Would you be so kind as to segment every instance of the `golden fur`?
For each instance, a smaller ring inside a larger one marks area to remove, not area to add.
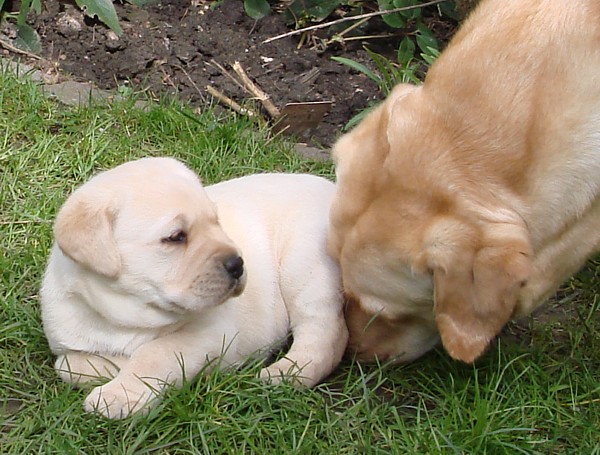
[[[595,0],[542,0],[533,2],[486,0],[475,10],[431,69],[422,87],[400,84],[380,106],[352,131],[339,139],[333,151],[339,185],[331,210],[329,252],[341,262],[344,289],[350,299],[345,315],[351,332],[350,347],[363,359],[392,357],[404,362],[417,358],[441,340],[451,357],[471,363],[510,319],[530,313],[600,248],[600,4]]]

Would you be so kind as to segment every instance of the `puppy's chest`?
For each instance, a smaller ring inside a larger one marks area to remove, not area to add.
[[[157,338],[161,335],[158,330],[144,330],[120,327],[110,324],[97,318],[84,318],[75,323],[73,318],[70,324],[64,324],[61,328],[62,334],[53,349],[58,353],[65,351],[77,351],[92,352],[100,354],[107,354],[129,356],[142,345],[147,343]]]

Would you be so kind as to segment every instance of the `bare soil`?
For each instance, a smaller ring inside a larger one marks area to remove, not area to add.
[[[274,12],[257,22],[246,15],[241,0],[225,0],[212,9],[208,1],[173,0],[159,2],[141,9],[126,3],[116,5],[123,34],[118,37],[102,24],[86,17],[70,3],[44,2],[44,10],[41,15],[32,17],[32,24],[42,38],[42,55],[78,80],[89,81],[104,89],[130,87],[147,91],[154,96],[174,95],[196,107],[202,107],[211,98],[205,87],[210,86],[244,106],[252,97],[228,76],[235,61],[239,62],[250,78],[269,95],[276,107],[281,108],[291,102],[332,101],[332,106],[323,120],[299,139],[326,147],[333,142],[345,124],[356,114],[383,96],[374,82],[364,75],[331,60],[332,55],[339,55],[364,63],[370,62],[363,48],[366,40],[327,43],[334,31],[330,28],[305,35],[303,44],[299,34],[264,44],[265,40],[293,30],[295,25],[287,22],[284,14]],[[365,36],[383,32],[393,36],[369,41],[370,46],[383,53],[393,50],[406,30],[386,30],[381,21],[374,18],[353,33]],[[444,42],[453,26],[438,19],[433,8],[430,22]],[[345,13],[340,9],[337,17]]]

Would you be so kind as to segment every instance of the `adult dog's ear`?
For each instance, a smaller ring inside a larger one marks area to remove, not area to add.
[[[532,250],[525,229],[520,226],[505,224],[501,224],[481,232],[456,225],[443,233],[451,238],[438,239],[438,243],[432,244],[428,261],[433,274],[436,323],[445,349],[453,358],[470,363],[482,354],[490,342],[513,316],[519,293],[530,275]]]
[[[121,258],[113,234],[113,225],[116,215],[116,211],[110,204],[110,197],[96,193],[96,189],[89,189],[84,186],[70,196],[58,213],[54,227],[54,233],[56,241],[62,252],[76,262],[102,275],[113,278],[119,275],[121,267]]]
[[[381,165],[381,161],[389,151],[388,126],[395,107],[403,98],[417,90],[417,86],[410,84],[398,84],[381,104],[370,112],[366,116],[360,123],[349,132],[340,137],[334,146],[332,152],[332,158],[336,167],[336,174],[338,178],[348,171],[369,173],[370,168],[365,169],[364,163],[374,159]]]
[[[388,135],[388,129],[392,112],[398,101],[417,90],[416,86],[408,84],[398,84],[384,101],[372,111],[353,129],[339,138],[333,148],[332,157],[335,164],[337,183],[336,196],[331,208],[328,247],[329,255],[339,260],[346,231],[353,225],[357,218],[374,200],[376,192],[382,183],[382,174],[379,170],[384,165],[386,157],[390,154],[390,145]]]

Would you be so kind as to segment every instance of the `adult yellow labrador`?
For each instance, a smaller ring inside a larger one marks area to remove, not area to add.
[[[104,376],[110,381],[93,389],[85,400],[85,409],[112,418],[123,418],[135,411],[146,411],[167,384],[180,385],[185,376],[191,378],[212,362],[223,368],[239,362],[258,351],[270,349],[292,332],[293,342],[286,356],[261,370],[261,377],[274,383],[288,376],[300,386],[313,386],[331,373],[342,357],[347,339],[338,265],[326,254],[327,219],[335,185],[322,178],[310,175],[266,174],[244,177],[204,188],[194,173],[177,160],[166,158],[147,158],[121,165],[98,175],[75,191],[60,210],[55,221],[55,240],[41,289],[41,308],[45,332],[52,350],[57,356],[55,367],[62,379],[77,386]]]
[[[479,5],[435,63],[421,86],[399,85],[381,105],[349,133],[341,137],[334,148],[338,186],[331,212],[329,251],[341,264],[344,288],[349,300],[346,311],[351,347],[361,359],[392,358],[407,362],[425,353],[440,340],[452,357],[468,362],[475,360],[509,320],[530,313],[600,248],[600,3],[596,0],[486,0]]]

